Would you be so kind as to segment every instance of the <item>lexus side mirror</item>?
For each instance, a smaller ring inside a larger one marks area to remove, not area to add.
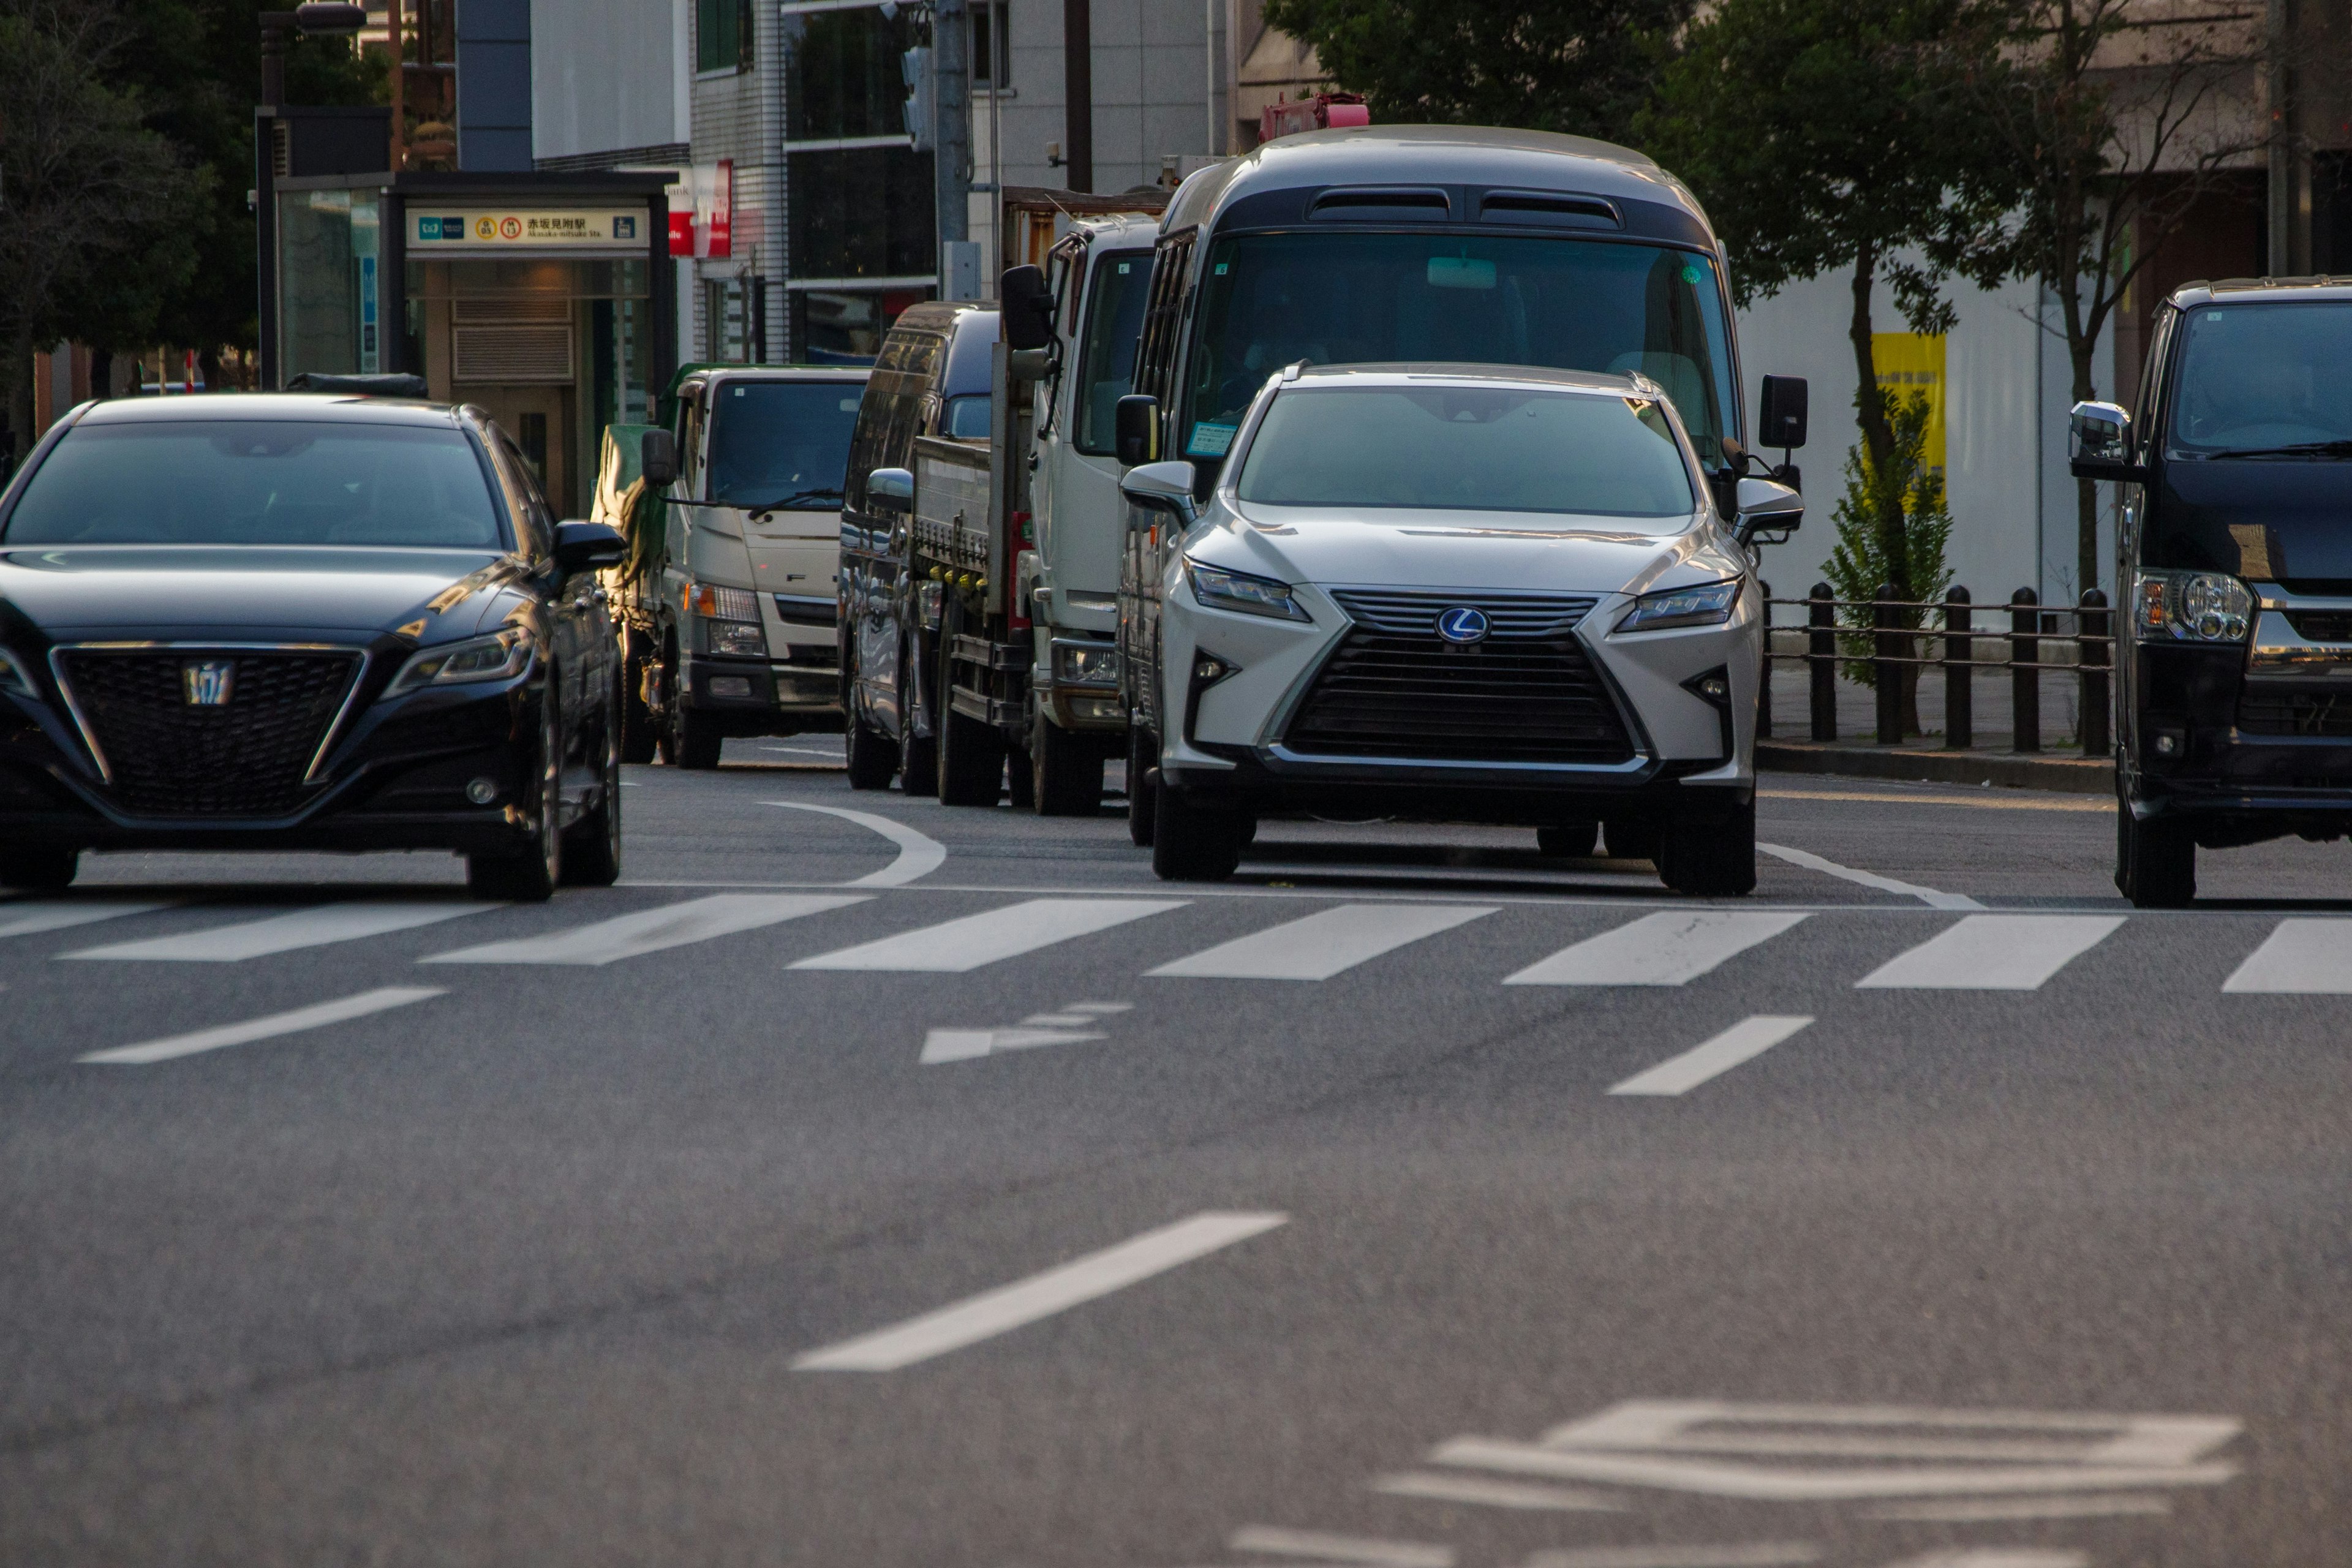
[[[1157,463],[1160,456],[1160,411],[1156,397],[1147,395],[1129,395],[1118,399],[1115,408],[1115,450],[1119,464],[1129,468]]]
[[[677,454],[674,436],[667,429],[654,429],[645,433],[641,438],[640,454],[640,472],[647,486],[656,489],[666,487],[677,479]]]
[[[2109,403],[2085,402],[2075,405],[2070,415],[2070,468],[2074,478],[2122,480],[2140,478],[2140,469],[2130,461],[2130,418],[2121,406]]]
[[[1198,510],[1193,493],[1196,474],[1192,463],[1183,460],[1149,462],[1130,469],[1120,480],[1121,493],[1140,509],[1175,513],[1187,527],[1197,519]]]
[[[559,572],[568,574],[618,564],[626,557],[628,542],[620,531],[604,524],[582,521],[560,521],[553,533],[552,558]]]
[[[881,468],[871,470],[866,479],[866,495],[869,501],[886,501],[903,508],[911,508],[914,493],[914,480],[910,471],[902,468]]]
[[[1750,542],[1759,533],[1769,532],[1784,536],[1801,526],[1805,510],[1802,495],[1788,486],[1771,479],[1749,477],[1738,479],[1736,531],[1742,543]]]
[[[1756,446],[1785,449],[1804,447],[1807,438],[1809,388],[1805,378],[1769,375],[1762,378]]]
[[[1006,269],[1001,277],[999,295],[1003,337],[1010,349],[1015,352],[1045,348],[1053,342],[1053,299],[1043,270],[1035,265],[1022,265]]]

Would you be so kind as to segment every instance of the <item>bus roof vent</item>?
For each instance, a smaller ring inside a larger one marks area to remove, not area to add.
[[[1328,188],[1313,198],[1307,215],[1311,218],[1346,221],[1407,222],[1445,222],[1453,212],[1448,193],[1438,187],[1355,186]]]
[[[1588,228],[1622,228],[1622,216],[1615,204],[1602,197],[1578,194],[1524,190],[1491,190],[1482,195],[1479,205],[1480,221],[1489,224]]]

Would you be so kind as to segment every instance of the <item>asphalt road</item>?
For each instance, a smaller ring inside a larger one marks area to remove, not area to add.
[[[1524,832],[1272,822],[1231,885],[1160,885],[1115,816],[1075,824],[849,791],[822,740],[733,743],[719,773],[631,770],[625,885],[522,909],[471,906],[447,857],[93,857],[69,898],[0,904],[0,1552],[7,1564],[773,1564],[1116,1568],[1843,1568],[2321,1564],[2352,1558],[2352,1258],[2344,1215],[2352,1184],[2352,858],[2343,846],[2281,845],[2206,857],[2199,910],[2136,915],[2113,895],[2109,811],[2085,798],[1787,779],[1767,786],[1756,896],[1710,906],[1665,896],[1643,863],[1542,861]]]

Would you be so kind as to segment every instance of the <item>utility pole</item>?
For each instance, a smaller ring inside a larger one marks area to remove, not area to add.
[[[2267,268],[2270,276],[2300,276],[2311,270],[2308,171],[2302,144],[2294,56],[2300,39],[2297,0],[2265,0],[2265,94],[2271,130],[2267,153]]]
[[[1090,193],[1093,188],[1090,0],[1064,0],[1064,31],[1066,100],[1065,160],[1068,190]]]

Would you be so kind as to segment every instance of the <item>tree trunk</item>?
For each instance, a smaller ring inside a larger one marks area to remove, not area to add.
[[[2076,482],[2077,504],[2077,552],[2075,594],[2099,584],[2097,481],[2079,479]],[[2069,342],[2075,402],[2093,400],[2097,395],[2092,374],[2093,343],[2087,341]]]
[[[1872,303],[1877,252],[1866,244],[1857,253],[1852,284],[1853,300],[1849,333],[1858,377],[1856,399],[1857,419],[1865,451],[1874,468],[1884,466],[1891,453],[1894,441],[1882,392],[1875,378]]]

